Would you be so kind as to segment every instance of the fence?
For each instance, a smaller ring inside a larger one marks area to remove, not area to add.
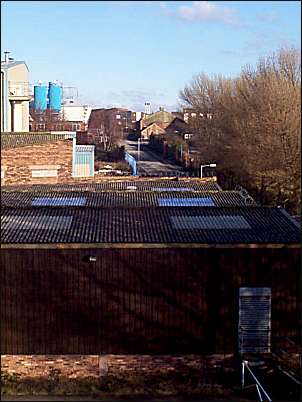
[[[132,174],[133,176],[137,176],[138,175],[138,171],[137,162],[134,157],[129,154],[126,151],[125,153],[125,159],[130,166],[131,166],[132,170]]]

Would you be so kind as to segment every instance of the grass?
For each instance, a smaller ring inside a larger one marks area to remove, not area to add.
[[[82,378],[69,378],[62,376],[58,370],[54,369],[49,373],[48,377],[22,377],[16,374],[11,375],[6,372],[1,372],[1,395],[73,395],[84,396],[86,395],[103,396],[140,395],[153,396],[187,396],[226,397],[230,397],[231,393],[220,385],[214,384],[204,384],[200,377],[200,373],[181,372],[158,372],[150,375],[136,374],[126,374],[108,375],[100,379],[92,377]]]

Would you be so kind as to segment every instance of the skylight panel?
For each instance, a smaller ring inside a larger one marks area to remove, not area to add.
[[[60,229],[70,229],[72,223],[73,217],[71,216],[45,216],[47,215],[39,216],[33,216],[27,217],[15,215],[9,215],[1,218],[1,223],[2,229],[9,229],[28,230],[37,229],[42,230],[44,229],[51,230],[59,228]]]
[[[86,197],[71,197],[67,198],[61,197],[35,197],[32,201],[31,205],[34,206],[81,206],[86,205]]]
[[[152,190],[151,191],[168,192],[175,192],[194,191],[194,189],[193,188],[181,187],[154,187],[150,189]]]
[[[199,197],[201,198],[195,197],[197,198],[160,198],[159,197],[158,202],[160,206],[215,206],[215,204],[212,199],[211,197]]]
[[[225,215],[223,216],[172,216],[171,218],[172,226],[177,230],[199,229],[210,230],[214,230],[225,229],[229,230],[238,229],[251,229],[251,227],[244,217],[239,215]]]

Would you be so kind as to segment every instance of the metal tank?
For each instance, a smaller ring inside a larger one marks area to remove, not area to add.
[[[39,84],[40,85],[34,86],[34,101],[33,106],[35,110],[38,110],[43,111],[47,109],[47,87],[48,86]]]
[[[62,100],[62,89],[60,85],[56,82],[49,82],[48,95],[49,102],[48,105],[49,109],[50,109],[56,112],[60,112],[61,108]]]

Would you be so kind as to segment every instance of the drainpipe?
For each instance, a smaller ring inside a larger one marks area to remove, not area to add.
[[[15,102],[13,101],[11,101],[11,132],[14,132],[14,127],[15,111]]]
[[[8,131],[8,107],[9,103],[8,96],[8,85],[7,74],[7,70],[3,69],[2,71],[1,69],[1,87],[3,84],[3,99],[1,99],[1,104],[3,100],[3,131],[6,132]],[[3,77],[3,82],[2,80]]]
[[[72,140],[73,142],[72,160],[72,177],[75,177],[75,167],[76,151],[76,135],[75,135]]]

